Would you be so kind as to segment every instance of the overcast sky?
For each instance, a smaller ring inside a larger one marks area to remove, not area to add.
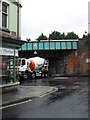
[[[22,40],[25,40],[27,38],[31,38],[31,40],[33,40],[37,39],[37,37],[43,33],[48,37],[51,32],[53,31],[57,31],[63,33],[64,31],[66,35],[68,31],[69,32],[73,32],[72,31],[79,35],[79,37],[82,37],[85,31],[89,32],[88,31],[88,1],[90,1],[90,0],[21,0],[22,7],[21,14],[21,32]]]

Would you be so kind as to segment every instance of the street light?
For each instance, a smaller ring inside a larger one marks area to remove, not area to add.
[[[17,39],[19,39],[19,0],[17,0]]]
[[[89,21],[88,29],[88,33],[90,36],[90,23]]]

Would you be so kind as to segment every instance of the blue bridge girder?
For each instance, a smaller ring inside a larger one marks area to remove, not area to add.
[[[50,58],[57,57],[55,58],[60,57],[63,55],[71,52],[77,50],[78,46],[78,40],[76,39],[72,39],[74,40],[49,40],[51,41],[47,40],[41,40],[40,42],[36,41],[27,42],[22,45],[21,49],[19,49],[19,57],[23,57],[28,58],[36,56],[34,54],[36,50],[37,55],[41,57]]]
[[[27,42],[24,44],[22,46],[20,50],[32,50],[30,51],[35,50],[72,50],[70,49],[74,50],[77,49],[78,45],[78,40],[76,39],[72,39],[74,40],[49,40],[51,41],[47,40],[41,40],[40,42],[36,41]]]

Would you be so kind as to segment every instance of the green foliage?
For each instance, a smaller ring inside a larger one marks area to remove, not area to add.
[[[32,40],[30,38],[26,38],[27,42],[30,42]]]
[[[65,38],[68,39],[78,39],[79,38],[78,35],[77,36],[74,32],[71,32],[67,33],[67,34]]]
[[[49,35],[49,40],[59,40],[60,38],[60,34],[62,34],[56,31],[55,31],[50,34]]]
[[[78,35],[77,35],[73,32],[71,32],[66,35],[65,34],[65,33],[60,34],[62,33],[56,31],[52,32],[49,36],[49,40],[56,40],[69,39],[78,39],[79,38]]]
[[[61,39],[65,39],[65,36],[66,38],[64,31],[60,36]]]
[[[83,38],[81,39],[89,39],[90,41],[90,34],[84,35],[86,34],[83,34]]]
[[[49,33],[49,38],[46,37],[48,36],[46,36],[42,33],[37,39],[38,41],[43,40],[48,40],[46,39],[53,40],[60,40],[65,39],[63,40],[68,39],[79,39],[78,35],[77,35],[73,32],[66,33],[68,34],[66,36],[64,32],[62,33],[61,33],[57,31],[53,31],[50,35]]]
[[[47,36],[45,36],[42,32],[41,34],[37,39],[38,41],[43,40],[47,40]]]

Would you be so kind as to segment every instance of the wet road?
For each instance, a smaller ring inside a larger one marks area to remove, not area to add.
[[[72,85],[77,81],[79,81],[78,78],[72,77],[51,77],[49,78],[44,78],[32,79],[24,80],[20,80],[21,85],[26,86],[57,86],[61,84],[66,85],[64,86],[68,85]],[[85,79],[87,78],[82,78]],[[85,80],[84,79],[84,81],[85,81]]]
[[[63,84],[60,79],[59,82],[55,82],[57,81],[55,78],[56,81],[53,80],[56,84],[57,87],[58,85],[59,90],[58,92],[51,94],[42,98],[38,98],[33,100],[33,101],[27,103],[12,107],[5,109],[2,110],[3,119],[4,118],[88,118],[88,87],[87,82],[77,82],[76,78],[74,82],[73,81],[69,79],[68,84],[68,86],[64,80]],[[50,79],[49,82],[45,82],[44,80],[45,83],[42,82],[43,85],[49,84],[50,86]],[[33,84],[32,85],[37,83],[37,80],[35,83],[31,82],[29,82]],[[24,82],[23,85],[27,85],[27,82]],[[55,85],[51,81],[51,84],[52,86]]]

